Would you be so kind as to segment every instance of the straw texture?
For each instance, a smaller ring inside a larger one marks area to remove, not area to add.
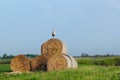
[[[25,56],[23,55],[19,55],[14,58],[12,60],[10,64],[10,66],[13,72],[27,72],[31,70],[30,65],[31,60]]]

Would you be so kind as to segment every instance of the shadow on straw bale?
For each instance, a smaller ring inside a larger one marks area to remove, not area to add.
[[[32,71],[38,71],[39,70],[46,71],[46,66],[47,60],[44,56],[40,55],[41,56],[38,56],[32,59],[31,63],[31,67]]]

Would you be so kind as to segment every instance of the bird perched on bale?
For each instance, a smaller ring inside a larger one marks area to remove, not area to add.
[[[52,37],[55,37],[56,32],[55,32],[54,28],[52,32]]]

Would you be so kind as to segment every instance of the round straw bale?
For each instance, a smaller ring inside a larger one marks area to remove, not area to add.
[[[46,66],[47,60],[44,56],[40,55],[41,56],[38,56],[32,59],[31,64],[32,71],[35,71],[40,70],[45,71],[46,70]]]
[[[50,39],[44,43],[43,43],[41,47],[41,51],[42,55],[46,56],[48,58],[53,57],[55,55],[60,54],[64,54],[62,53],[66,54],[67,53],[67,49],[64,43],[58,39],[53,38],[51,39]]]
[[[14,58],[12,60],[10,64],[10,66],[13,72],[29,72],[31,70],[30,65],[31,60],[25,56],[23,55],[19,55]]]
[[[62,56],[61,55],[58,55],[54,56],[48,60],[47,65],[47,69],[48,71],[52,70],[56,70],[65,69],[67,67],[67,63],[66,59]]]
[[[78,67],[78,63],[77,62],[72,56],[64,54],[62,54],[65,59],[67,60],[68,66],[67,68],[77,68]]]
[[[62,54],[54,56],[48,60],[47,65],[47,69],[48,71],[55,70],[59,70],[69,68],[77,68],[78,65],[74,58],[73,58],[70,56],[65,54]]]

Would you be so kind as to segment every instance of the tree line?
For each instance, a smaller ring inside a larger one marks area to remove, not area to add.
[[[81,56],[82,57],[111,57],[116,56],[120,56],[120,55],[109,54],[109,53],[102,55],[104,54],[100,55],[101,54],[94,55],[90,55],[86,53],[82,53]]]
[[[92,55],[92,56],[86,53],[83,53],[79,56],[74,56],[75,58],[86,57],[107,57],[120,56],[120,55],[107,54],[103,55]],[[9,59],[15,57],[15,55],[10,54],[12,55],[4,54],[1,56],[0,55],[0,59]],[[32,58],[38,56],[37,54],[25,54],[25,56]]]
[[[0,56],[0,59],[9,59],[15,57],[15,55],[9,54],[11,55],[6,54],[2,54],[4,55]],[[25,56],[32,58],[38,56],[37,54],[25,54]]]
[[[94,55],[90,55],[87,53],[82,53],[81,56],[74,56],[75,58],[88,57],[111,57],[120,56],[120,55],[109,54],[109,53],[103,55],[102,53],[102,55],[98,54]]]

